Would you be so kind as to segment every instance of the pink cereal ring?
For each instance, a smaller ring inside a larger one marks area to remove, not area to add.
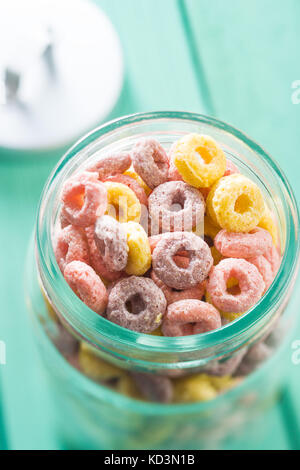
[[[184,181],[177,168],[176,167],[172,158],[170,158],[169,161],[169,167],[168,180],[171,181]]]
[[[98,275],[108,281],[114,281],[118,280],[121,276],[122,272],[114,272],[110,270],[106,265],[97,247],[94,237],[94,229],[95,231],[94,225],[86,228],[85,231],[89,248],[90,262],[91,265]]]
[[[206,288],[206,280],[196,286],[191,288],[180,291],[172,289],[165,284],[158,278],[153,270],[151,272],[151,277],[157,286],[161,289],[165,296],[167,301],[168,305],[181,300],[190,299],[194,299],[201,300],[205,292]]]
[[[264,256],[269,262],[271,266],[273,273],[274,277],[275,277],[279,269],[281,262],[281,257],[278,251],[273,244],[270,248],[268,248],[264,254]]]
[[[233,174],[240,173],[238,169],[234,163],[230,160],[227,159],[226,162],[226,170],[224,174],[224,176],[229,176]]]
[[[224,256],[234,258],[244,258],[246,259],[262,255],[272,246],[272,238],[269,232],[261,228],[257,227],[248,233],[240,233],[228,232],[224,229],[219,232],[214,239],[215,248]]]
[[[85,172],[83,175],[79,175],[66,181],[63,187],[62,196],[62,202],[63,206],[62,211],[63,216],[71,223],[82,227],[86,227],[95,223],[97,218],[105,213],[107,206],[107,192],[104,184],[98,181],[94,181],[92,176],[90,180],[86,175],[89,172]]]
[[[183,336],[199,334],[214,330],[222,326],[220,314],[216,308],[210,304],[196,299],[186,299],[174,303],[168,306],[162,326],[162,331],[165,336]]]
[[[66,265],[64,272],[64,276],[66,281],[79,298],[91,309],[97,313],[102,314],[107,306],[108,298],[106,289],[100,278],[90,266],[80,261],[74,261]]]
[[[169,164],[168,157],[164,149],[156,139],[144,139],[138,142],[137,142],[132,151],[132,155],[133,165],[136,172],[145,182],[148,186],[152,189],[168,181]]]
[[[100,158],[95,164],[88,168],[89,171],[97,172],[98,179],[102,181],[108,177],[123,173],[130,168],[131,164],[131,157],[129,153],[125,152],[119,152],[121,153],[106,155]]]
[[[271,264],[270,263],[265,257],[265,256],[260,255],[253,258],[250,258],[246,261],[248,261],[254,265],[258,270],[262,276],[265,283],[265,291],[269,288],[273,281],[275,276],[274,276]]]
[[[138,182],[129,176],[120,174],[117,175],[108,177],[106,181],[108,181],[120,183],[125,185],[129,187],[135,194],[139,200],[142,205],[147,206],[148,204],[148,199],[144,189],[142,188]]]
[[[89,252],[88,245],[84,230],[79,227],[76,227],[72,225],[68,225],[59,231],[56,238],[55,245],[55,254],[57,262],[62,272],[64,271],[66,264],[76,260],[84,262],[89,264]]]
[[[265,289],[265,284],[262,276],[254,265],[244,259],[228,258],[221,261],[218,265],[213,267],[209,275],[209,279],[207,287],[207,291],[211,298],[213,304],[220,310],[226,312],[245,312],[259,300]],[[227,289],[227,283],[230,278],[234,278],[238,280],[240,293],[234,295],[229,293]]]

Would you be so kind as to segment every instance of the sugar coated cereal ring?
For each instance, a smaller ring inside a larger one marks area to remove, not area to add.
[[[279,269],[281,262],[281,257],[277,249],[272,245],[271,247],[267,249],[263,256],[268,260],[271,266],[273,273],[274,277],[275,277]]]
[[[108,270],[115,271],[121,271],[126,267],[128,256],[127,238],[126,231],[123,226],[112,217],[105,215],[97,219],[94,231],[94,237],[96,245],[105,264]]]
[[[81,371],[94,380],[98,382],[106,382],[115,381],[126,375],[125,371],[117,367],[102,359],[94,348],[83,342],[82,341],[80,345],[79,356],[79,364]]]
[[[124,172],[124,175],[128,176],[135,180],[144,190],[146,194],[147,197],[151,194],[152,190],[146,184],[139,175],[135,172],[133,168],[130,168]]]
[[[145,333],[149,333],[155,330],[161,325],[163,316],[166,309],[166,300],[162,292],[151,279],[132,276],[122,280],[117,283],[110,292],[107,309],[107,318],[112,322],[131,330]]]
[[[89,173],[85,172],[80,175],[76,175],[65,182],[62,193],[62,214],[71,224],[86,227],[94,223],[98,217],[105,213],[107,206],[107,192],[105,187],[101,182],[97,181],[93,178],[94,173],[90,173],[90,178],[88,177]]]
[[[245,348],[232,356],[224,359],[224,357],[216,360],[210,361],[207,366],[204,367],[204,372],[209,375],[220,377],[229,375],[233,375],[238,368],[241,363],[247,352],[247,348]]]
[[[201,238],[189,232],[174,232],[165,235],[158,243],[152,255],[153,264],[153,268],[158,278],[164,282],[167,286],[181,290],[192,287],[200,283],[206,278],[213,263],[213,261],[209,247]],[[175,262],[173,258],[179,251],[187,251],[189,255],[189,263],[188,267],[184,268],[179,267]]]
[[[165,284],[158,278],[153,269],[151,272],[151,278],[155,283],[163,292],[166,298],[168,305],[181,300],[190,299],[194,299],[201,300],[205,292],[206,286],[206,280],[198,284],[194,287],[187,289],[181,291],[172,289]]]
[[[130,168],[131,164],[131,157],[129,153],[125,152],[121,152],[116,154],[106,155],[102,157],[94,164],[87,169],[90,171],[97,172],[98,179],[103,180],[110,176],[124,173],[128,169]]]
[[[164,149],[159,142],[153,139],[145,139],[136,143],[133,149],[132,154],[133,165],[135,170],[148,186],[152,189],[165,182],[168,180],[169,163],[167,155]]]
[[[260,190],[254,182],[240,174],[234,174],[229,176],[221,178],[212,188],[207,199],[207,206],[208,212],[213,221],[222,228],[230,232],[248,232],[254,229],[258,224],[264,209],[264,201]]]
[[[275,247],[279,246],[278,245],[278,231],[277,226],[275,221],[275,217],[267,206],[265,206],[265,210],[263,216],[260,220],[258,224],[258,227],[260,227],[266,230],[271,234]]]
[[[227,232],[226,230],[221,230],[216,236],[214,240],[214,244],[218,251],[224,256],[234,258],[245,258],[245,259],[262,255],[272,246],[272,237],[266,230],[256,227],[248,233]]]
[[[88,245],[84,230],[82,228],[73,226],[74,225],[69,225],[59,231],[55,243],[55,254],[57,262],[62,272],[64,272],[65,266],[69,263],[76,260],[84,262],[89,264],[89,252]]]
[[[222,325],[225,324],[229,323],[234,321],[243,315],[244,315],[245,312],[240,312],[234,313],[236,312],[225,312],[219,309],[218,309],[222,319]],[[231,278],[227,283],[227,289],[232,295],[236,295],[239,291],[235,291],[233,287],[231,287]],[[205,295],[205,301],[211,304],[213,304],[210,294],[206,290]]]
[[[270,263],[264,256],[260,255],[252,258],[250,258],[247,260],[255,266],[256,266],[258,270],[262,276],[265,284],[265,291],[269,288],[273,281],[275,276],[274,276],[271,264]]]
[[[216,389],[213,385],[209,377],[205,374],[195,374],[187,377],[183,377],[176,380],[174,386],[174,402],[179,403],[191,403],[195,402],[208,401],[213,399],[217,397],[218,393]]]
[[[89,249],[90,263],[93,268],[99,276],[107,281],[114,281],[120,278],[122,274],[121,272],[117,272],[109,270],[104,261],[95,242],[94,235],[95,228],[93,224],[92,226],[86,228],[85,231],[87,239]]]
[[[243,376],[249,375],[252,372],[264,361],[268,359],[272,353],[272,349],[267,345],[263,342],[259,342],[249,349],[248,353],[247,353],[236,372],[236,375]]]
[[[112,182],[106,181],[108,182],[103,183],[107,190],[108,204],[108,214],[115,217],[119,222],[123,222],[134,221],[139,222],[141,217],[141,205],[138,198],[132,190],[127,186],[121,183]]]
[[[167,311],[162,324],[162,331],[165,336],[184,336],[198,334],[207,332],[221,327],[221,318],[217,309],[212,305],[202,301],[193,299],[188,299],[184,300],[178,301],[168,306]]]
[[[185,183],[180,181],[174,181],[165,183],[154,189],[149,198],[149,212],[152,222],[159,227],[162,232],[180,231],[189,231],[202,222],[204,217],[205,205],[203,197],[197,189],[191,187]]]
[[[100,314],[104,313],[107,303],[107,291],[102,281],[93,269],[88,265],[80,261],[73,261],[67,265],[64,271],[64,276],[66,281],[79,298],[91,309]]]
[[[129,176],[128,176],[120,174],[118,175],[112,176],[107,178],[106,181],[113,182],[121,183],[129,187],[135,194],[139,200],[142,205],[147,206],[148,206],[148,199],[144,190],[137,181]]]
[[[205,188],[210,187],[213,183],[224,175],[226,168],[226,158],[224,153],[214,140],[208,136],[196,134],[189,134],[180,139],[172,148],[172,158],[177,169],[185,182],[197,188]]]
[[[230,160],[226,159],[226,170],[224,174],[224,176],[231,176],[229,175],[240,173],[238,169],[234,163]]]
[[[167,403],[171,403],[173,396],[173,388],[171,380],[168,377],[155,375],[146,373],[131,373],[131,375],[142,395],[147,399],[154,402]]]
[[[151,251],[150,246],[147,235],[145,231],[142,226],[135,222],[127,222],[129,223],[123,224],[125,231],[127,234],[128,256],[127,264],[125,269],[126,273],[130,275],[141,276],[149,270],[151,266]]]
[[[174,162],[173,158],[170,158],[169,161],[169,167],[168,180],[171,181],[184,181],[181,175],[175,165]]]
[[[254,265],[243,259],[228,258],[221,261],[218,265],[213,267],[209,275],[209,279],[207,287],[207,291],[211,297],[213,304],[219,309],[225,312],[244,312],[253,306],[259,300],[265,289],[265,284],[261,275],[258,270]],[[227,291],[227,282],[229,278],[234,278],[238,280],[240,293],[233,295]]]

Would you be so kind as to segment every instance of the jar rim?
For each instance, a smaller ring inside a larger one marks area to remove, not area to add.
[[[261,146],[237,129],[217,119],[194,113],[167,111],[143,113],[130,115],[109,122],[92,131],[76,143],[60,160],[50,176],[43,191],[38,210],[36,229],[36,247],[39,272],[46,291],[50,299],[55,298],[64,311],[68,313],[67,321],[84,339],[97,347],[99,343],[109,350],[108,345],[119,345],[124,350],[133,348],[137,351],[148,353],[175,354],[196,352],[202,349],[211,349],[218,345],[228,343],[236,337],[241,337],[254,325],[267,316],[270,310],[282,297],[284,293],[295,277],[299,260],[299,239],[298,235],[299,219],[299,213],[294,194],[284,174],[278,165],[264,150]],[[124,328],[111,322],[92,311],[76,296],[65,281],[56,261],[52,244],[52,229],[53,221],[48,206],[52,201],[49,195],[58,175],[68,163],[74,157],[88,145],[97,139],[121,129],[148,121],[164,121],[187,121],[209,125],[222,131],[237,139],[249,148],[265,163],[278,182],[279,196],[284,209],[286,226],[286,236],[284,253],[280,268],[271,286],[258,303],[249,310],[246,314],[219,329],[202,334],[175,338],[154,336],[135,332]],[[187,361],[185,368],[189,365]]]

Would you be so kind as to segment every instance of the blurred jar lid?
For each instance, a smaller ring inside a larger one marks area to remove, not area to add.
[[[0,93],[0,146],[11,149],[26,150],[45,150],[64,146],[98,124],[110,113],[117,101],[122,87],[123,77],[123,60],[119,39],[110,21],[98,7],[86,0],[10,0],[0,3]]]

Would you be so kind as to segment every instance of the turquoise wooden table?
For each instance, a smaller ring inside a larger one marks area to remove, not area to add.
[[[299,174],[300,168],[298,153],[300,146],[300,105],[292,103],[292,83],[300,78],[299,40],[300,2],[296,0],[242,0],[98,0],[97,2],[110,17],[119,32],[124,50],[126,69],[124,88],[118,103],[109,119],[135,112],[158,110],[182,110],[206,113],[224,120],[241,129],[263,145],[282,165],[300,200]],[[23,298],[23,272],[27,245],[33,226],[37,204],[45,179],[62,152],[50,155],[38,154],[27,157],[0,149],[0,303],[1,307],[0,326],[0,340],[6,342],[7,365],[0,365],[0,397],[3,410],[0,414],[0,448],[25,449],[55,449],[60,447],[51,430],[51,412],[46,387],[37,369],[37,360]],[[300,366],[294,366],[288,385],[283,391],[280,401],[261,419],[267,421],[269,432],[265,440],[259,443],[259,449],[300,449]],[[240,441],[235,448],[253,448],[253,443]],[[294,332],[294,339],[300,339],[299,330]]]

